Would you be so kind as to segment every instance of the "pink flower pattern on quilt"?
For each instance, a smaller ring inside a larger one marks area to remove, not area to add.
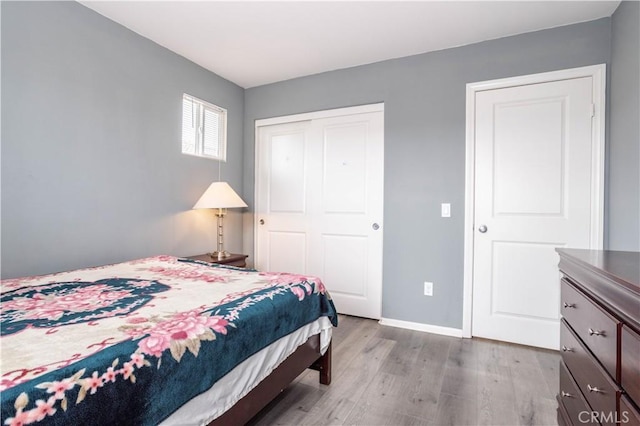
[[[163,276],[191,280],[201,280],[210,283],[224,283],[228,282],[228,277],[210,272],[203,272],[191,266],[173,268],[168,268],[157,266],[147,268],[148,272],[149,271]]]
[[[307,296],[314,292],[322,294],[326,294],[326,289],[321,280],[317,277],[289,273],[269,272],[260,272],[259,275],[266,278],[271,285],[291,285],[297,283],[303,283]],[[314,283],[314,288],[312,288],[310,283]],[[295,291],[294,293],[299,297],[299,296]],[[299,287],[291,287],[295,289]]]
[[[191,311],[179,312],[162,319],[156,317],[149,319],[138,317],[129,319],[129,325],[121,326],[119,329],[134,339],[142,339],[137,343],[141,353],[160,358],[165,350],[170,349],[174,358],[179,361],[187,349],[197,357],[199,348],[199,341],[206,340],[215,340],[215,333],[226,335],[228,326],[234,325],[219,315],[211,315],[192,310]]]
[[[44,295],[40,293],[36,293],[31,297],[13,298],[15,299],[3,303],[3,309],[9,310],[13,310],[22,312],[22,318],[27,319],[59,319],[66,312],[88,312],[112,305],[112,302],[131,296],[131,292],[126,290],[117,291],[105,285],[98,284],[87,287],[80,287],[71,292],[56,294]]]
[[[131,361],[125,362],[121,368],[116,368],[120,362],[116,358],[102,375],[97,370],[87,377],[83,377],[86,370],[82,369],[70,377],[65,378],[60,381],[38,383],[35,388],[45,389],[47,393],[54,394],[46,400],[35,400],[35,407],[25,411],[29,401],[28,394],[22,393],[15,402],[16,412],[15,416],[6,419],[4,424],[11,426],[21,426],[41,421],[48,416],[53,416],[57,411],[56,405],[60,400],[60,406],[63,411],[67,410],[69,404],[66,393],[76,386],[80,386],[80,392],[76,400],[76,404],[82,403],[88,392],[91,396],[108,383],[115,383],[119,376],[133,383],[136,381],[134,373],[135,368],[147,367],[151,365],[144,355],[137,352],[131,355]]]

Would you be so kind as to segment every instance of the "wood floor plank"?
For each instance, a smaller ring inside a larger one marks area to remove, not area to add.
[[[536,353],[537,349],[521,345],[511,344],[501,344],[499,346],[501,354],[501,358],[512,368],[517,368],[521,366],[538,366],[538,360],[536,357]]]
[[[477,397],[478,381],[478,371],[458,366],[447,366],[444,370],[444,376],[441,389],[442,393],[467,399],[474,399]]]
[[[477,401],[474,399],[466,399],[451,395],[443,394],[440,398],[436,419],[430,424],[435,425],[454,426],[465,425],[473,425],[477,424]]]
[[[536,350],[536,357],[539,363],[542,372],[550,392],[553,396],[559,392],[559,379],[558,381],[559,374],[560,356],[557,351],[543,350]]]
[[[550,390],[540,367],[536,364],[532,365],[525,365],[511,369],[511,374],[515,398],[528,399],[532,397],[539,398],[554,399],[554,393]]]
[[[519,424],[520,420],[514,405],[508,402],[496,399],[490,396],[484,395],[479,395],[477,403],[477,406],[476,425],[496,426],[513,426]]]
[[[442,370],[442,368],[445,364],[449,355],[451,344],[458,339],[452,337],[436,335],[434,334],[424,333],[425,337],[425,342],[423,345],[416,362],[416,367],[422,369],[437,367],[438,369]]]
[[[308,415],[303,422],[304,425],[340,425],[344,424],[356,405],[356,402],[348,398],[328,396],[324,397],[313,406]]]
[[[438,406],[439,390],[441,384],[440,379],[418,374],[408,377],[380,372],[371,382],[360,400],[368,404],[376,404],[394,412],[424,420],[430,420],[435,418]]]
[[[338,327],[333,327],[332,333],[335,339],[335,342],[343,342],[348,341],[348,336],[355,332],[356,329],[364,325],[371,325],[369,320],[352,316],[348,316],[340,314],[338,317]]]
[[[279,397],[268,406],[266,410],[262,410],[260,414],[252,419],[249,425],[255,426],[272,425],[299,425],[304,423],[306,418],[314,405],[320,400],[324,393],[324,391],[304,385],[299,382],[288,387],[281,393]]]
[[[329,386],[319,384],[317,372],[304,373],[272,403],[250,422],[252,426],[275,425],[444,425],[555,425],[559,354],[556,352],[482,339],[462,339],[382,326],[375,321],[340,315],[340,325],[333,333],[333,383]]]
[[[476,350],[475,352],[476,343],[471,339],[456,339],[451,343],[450,348],[449,355],[446,362],[446,366],[450,366],[470,369],[476,371],[478,370],[478,358]]]
[[[542,369],[536,364],[527,364],[512,368],[512,375],[516,407],[520,420],[520,424],[526,425],[547,424],[554,424],[555,420],[555,415],[551,413],[557,405],[554,395],[550,390],[542,373]]]
[[[425,343],[426,339],[423,335],[412,333],[408,330],[401,330],[409,333],[404,334],[402,338],[394,340],[397,342],[393,349],[381,367],[381,371],[387,373],[406,377],[414,374],[418,358],[422,350]]]
[[[517,407],[519,418],[519,424],[524,426],[545,425],[556,425],[557,421],[556,414],[557,402],[552,399],[531,397],[529,399],[520,401],[518,402]]]
[[[514,425],[518,423],[518,413],[516,409],[516,400],[514,394],[513,384],[511,378],[501,374],[492,374],[480,372],[478,376],[477,401],[477,424],[482,425]]]
[[[380,326],[377,322],[369,320],[364,320],[353,329],[348,338],[340,341],[338,336],[336,339],[337,344],[333,349],[333,372],[339,374],[364,350],[372,350],[371,348],[367,349],[370,340],[376,334],[377,330]]]
[[[381,425],[390,426],[426,426],[430,423],[425,420],[401,414],[387,408],[384,405],[361,402],[354,409],[349,417],[344,424],[362,426],[360,425],[373,426]]]
[[[504,351],[504,347],[507,343],[481,339],[471,339],[474,344],[474,349],[477,354],[477,367],[479,371],[483,371],[487,373],[499,375],[506,377],[510,377],[511,373],[510,366],[510,361],[501,355]]]
[[[347,367],[338,375],[334,374],[332,384],[328,386],[318,384],[317,377],[309,376],[314,381],[310,385],[306,384],[308,379],[304,379],[306,387],[322,390],[324,398],[318,401],[309,411],[309,418],[305,418],[303,423],[290,423],[294,424],[321,424],[323,418],[330,422],[325,424],[338,424],[347,420],[356,403],[369,388],[371,382],[378,374],[380,367],[395,345],[395,341],[380,339],[376,337],[371,337],[359,353],[355,353]],[[275,420],[279,421],[283,414],[277,413]],[[335,410],[335,403],[341,404],[341,409]]]
[[[513,383],[510,376],[509,377],[499,374],[491,374],[482,371],[478,373],[477,398],[484,396],[486,399],[490,398],[497,401],[504,401],[511,404],[515,401]]]
[[[371,382],[379,373],[380,367],[397,342],[375,338],[371,338],[369,344],[353,359],[348,368],[344,370],[341,374],[334,378],[331,386],[327,387],[328,396],[336,398],[350,399],[356,401],[361,398],[362,394],[366,391]],[[337,382],[338,386],[332,386]]]
[[[375,321],[349,316],[339,315],[339,324],[349,324],[349,331],[338,333],[339,326],[333,330],[333,336],[332,375],[334,380],[344,372],[360,351],[365,350],[371,338],[376,335],[377,331],[380,326]],[[298,377],[294,382],[301,382],[311,386],[318,386],[318,373],[314,371],[308,370]]]

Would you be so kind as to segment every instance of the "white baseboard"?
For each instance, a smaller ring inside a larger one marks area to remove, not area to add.
[[[385,318],[381,318],[379,322],[381,325],[407,329],[412,330],[442,335],[463,338],[463,333],[462,329],[458,329],[433,325],[405,321]]]

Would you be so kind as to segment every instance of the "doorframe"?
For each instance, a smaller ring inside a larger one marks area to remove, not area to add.
[[[462,337],[472,338],[473,271],[474,250],[475,164],[475,102],[476,94],[483,91],[586,77],[592,77],[592,87],[595,110],[592,122],[592,164],[591,197],[592,201],[591,210],[590,246],[595,249],[603,249],[604,208],[605,134],[606,96],[606,63],[591,66],[499,79],[470,83],[466,84],[466,141],[465,170],[465,206],[463,306]]]

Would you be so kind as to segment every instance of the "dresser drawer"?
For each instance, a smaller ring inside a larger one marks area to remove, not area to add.
[[[559,395],[555,397],[558,401],[557,417],[557,421],[559,426],[572,426],[572,424],[568,417],[568,415],[564,406],[561,402],[560,400],[560,396]]]
[[[618,337],[620,322],[592,301],[588,297],[578,290],[564,278],[561,284],[561,312],[563,316],[586,345],[614,379],[618,379],[617,361]]]
[[[561,323],[561,339],[562,357],[569,371],[575,380],[578,388],[582,393],[593,411],[604,418],[603,425],[615,424],[614,414],[615,416],[617,398],[620,393],[619,389],[599,363],[593,357],[563,319]]]
[[[627,327],[623,326],[621,336],[621,383],[623,388],[630,398],[640,404],[640,335]]]
[[[626,395],[622,395],[620,401],[620,408],[618,418],[621,425],[628,426],[640,426],[640,413],[630,401]]]
[[[559,401],[562,406],[565,416],[570,420],[569,424],[579,424],[584,421],[585,418],[589,418],[591,417],[580,413],[591,412],[591,409],[578,388],[578,386],[571,375],[568,371],[565,364],[561,360],[560,365],[560,392],[558,396]]]

